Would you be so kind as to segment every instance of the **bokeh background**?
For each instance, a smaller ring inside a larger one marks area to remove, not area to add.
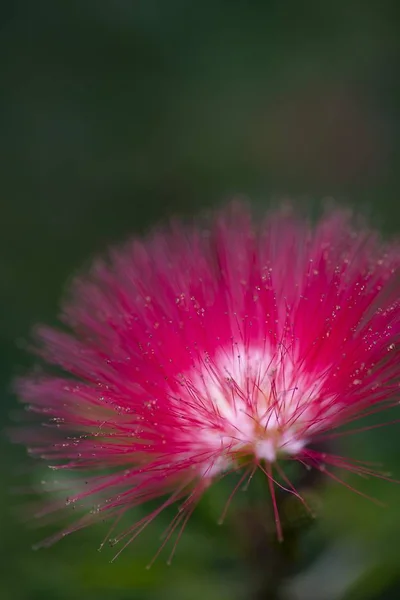
[[[2,3],[0,36],[1,204],[0,239],[0,372],[2,387],[1,418],[7,428],[18,403],[10,391],[10,380],[33,364],[23,348],[31,327],[37,321],[55,322],[60,298],[71,275],[95,253],[170,216],[193,214],[239,194],[250,197],[256,205],[267,207],[272,199],[291,196],[296,203],[316,203],[329,196],[369,213],[371,221],[389,235],[400,231],[400,81],[399,76],[400,34],[398,2],[335,1],[133,0],[10,0]],[[187,527],[170,568],[164,553],[149,571],[145,567],[160,545],[160,534],[171,518],[171,512],[150,528],[111,565],[115,549],[96,550],[106,531],[100,525],[74,535],[50,548],[34,552],[31,545],[43,538],[45,532],[32,528],[24,495],[15,491],[20,485],[35,486],[49,473],[31,470],[23,449],[9,444],[5,435],[1,442],[0,540],[0,597],[5,600],[92,599],[134,600],[159,598],[229,600],[263,597],[258,591],[260,576],[273,562],[274,551],[257,552],[255,516],[263,503],[249,513],[245,506],[261,497],[258,493],[238,494],[225,525],[216,524],[230,488],[221,486],[206,497]],[[400,486],[380,480],[365,481],[355,476],[345,480],[388,504],[383,509],[337,485],[328,484],[312,493],[319,517],[312,527],[305,526],[280,592],[288,600],[387,599],[400,597]],[[398,425],[347,438],[346,444],[349,454],[381,463],[400,479],[400,450]],[[302,522],[301,509],[289,506],[288,515]]]

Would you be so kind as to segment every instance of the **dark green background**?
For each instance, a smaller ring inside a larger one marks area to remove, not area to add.
[[[38,321],[55,322],[58,302],[71,275],[95,253],[133,233],[142,232],[170,215],[189,215],[238,194],[249,196],[259,207],[282,195],[304,203],[330,196],[368,212],[373,223],[390,234],[400,230],[398,166],[400,153],[399,2],[312,1],[132,0],[17,0],[2,3],[0,39],[1,82],[0,105],[1,192],[0,253],[2,416],[8,427],[17,404],[10,391],[10,380],[33,362],[21,349],[32,325]],[[171,568],[166,566],[163,554],[149,572],[145,566],[159,546],[159,536],[171,514],[144,534],[111,566],[108,561],[116,550],[95,551],[105,532],[101,526],[75,535],[46,550],[33,552],[30,546],[44,536],[43,530],[31,530],[25,497],[11,490],[21,484],[34,485],[49,473],[28,470],[24,450],[1,441],[1,558],[0,597],[6,599],[138,599],[157,598],[227,600],[251,598],[260,565],[253,569],[249,559],[252,534],[245,508],[253,495],[240,494],[225,527],[215,525],[230,488],[222,486],[207,496],[188,526]],[[338,486],[328,485],[316,495],[320,518],[304,538],[292,578],[286,584],[286,599],[399,598],[400,487],[393,483],[352,478],[348,481],[388,503],[384,510]],[[400,479],[399,425],[347,439],[348,452],[357,457],[380,461]]]

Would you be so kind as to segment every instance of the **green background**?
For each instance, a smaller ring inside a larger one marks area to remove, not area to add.
[[[398,2],[329,1],[140,0],[16,0],[3,3],[0,18],[0,115],[1,185],[0,259],[2,419],[8,429],[18,404],[10,391],[11,380],[33,363],[23,348],[32,325],[37,321],[55,322],[60,298],[73,273],[111,243],[142,232],[171,215],[190,215],[241,194],[251,198],[256,205],[268,207],[271,199],[291,197],[295,203],[314,203],[329,196],[369,213],[371,222],[388,233],[399,232],[400,85],[399,81],[400,34]],[[96,550],[107,530],[100,525],[74,535],[48,549],[33,552],[31,548],[45,533],[33,528],[22,487],[35,486],[49,474],[44,470],[32,471],[22,448],[9,444],[6,433],[1,441],[0,598],[20,600],[83,598],[125,600],[159,598],[225,600],[256,598],[259,579],[274,557],[254,551],[257,532],[257,502],[267,491],[259,481],[247,494],[238,494],[225,525],[216,524],[233,482],[221,485],[207,495],[187,527],[171,567],[167,567],[165,552],[149,571],[145,567],[160,545],[160,535],[175,512],[165,515],[110,565],[115,549]],[[349,477],[346,481],[388,504],[382,509],[340,486],[328,484],[312,494],[319,517],[303,536],[281,591],[287,600],[387,599],[400,597],[399,513],[400,487],[393,483]],[[352,456],[380,462],[400,479],[399,425],[348,437],[345,448]],[[305,518],[296,506],[287,505],[290,522]],[[395,411],[383,420],[399,418]]]

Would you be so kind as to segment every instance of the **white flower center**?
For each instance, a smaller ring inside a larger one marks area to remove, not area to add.
[[[213,360],[205,360],[196,371],[185,379],[192,392],[190,396],[198,399],[198,410],[196,418],[201,420],[201,426],[197,428],[192,440],[199,445],[221,450],[221,458],[210,467],[212,474],[222,470],[234,459],[235,454],[253,454],[256,458],[274,462],[279,454],[297,455],[306,444],[309,434],[319,428],[331,411],[329,407],[330,399],[326,398],[321,402],[320,391],[325,379],[295,368],[292,358],[285,352],[273,354],[258,348],[235,348],[217,355]],[[323,419],[321,419],[321,407],[325,406]]]

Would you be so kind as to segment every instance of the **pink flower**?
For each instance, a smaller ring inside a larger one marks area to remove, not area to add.
[[[262,222],[254,223],[245,207],[235,205],[215,217],[210,227],[200,228],[173,223],[168,231],[157,231],[143,241],[134,240],[111,252],[107,260],[97,260],[88,275],[77,280],[61,315],[70,332],[44,327],[37,329],[40,356],[63,371],[32,375],[18,382],[18,392],[32,411],[44,417],[46,427],[35,426],[24,434],[32,453],[49,462],[52,468],[81,472],[85,484],[68,499],[68,503],[97,503],[90,513],[57,537],[88,524],[96,516],[118,518],[133,507],[160,496],[160,507],[122,534],[129,542],[168,505],[181,500],[182,506],[169,531],[185,524],[206,486],[233,470],[242,470],[238,485],[251,478],[257,468],[264,470],[271,491],[279,537],[281,532],[274,490],[275,483],[298,495],[281,467],[281,459],[297,460],[304,465],[321,469],[340,481],[325,465],[370,473],[368,468],[340,457],[311,450],[309,444],[342,425],[397,402],[400,370],[399,349],[400,324],[399,245],[384,245],[379,237],[342,210],[328,212],[315,227],[286,208],[270,215]]]

